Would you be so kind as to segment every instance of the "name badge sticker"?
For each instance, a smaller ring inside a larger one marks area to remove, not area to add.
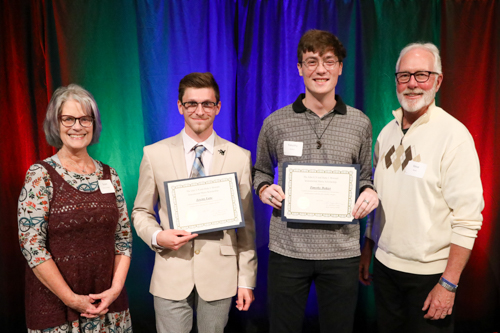
[[[303,146],[303,142],[285,141],[284,142],[284,148],[283,146],[285,156],[295,156],[299,157],[302,156]]]
[[[100,191],[104,194],[111,193],[115,193],[115,190],[111,180],[107,179],[109,180],[99,180],[98,183]]]
[[[427,165],[421,162],[409,161],[404,171],[405,175],[407,175],[419,178],[423,178],[424,175],[427,167]]]

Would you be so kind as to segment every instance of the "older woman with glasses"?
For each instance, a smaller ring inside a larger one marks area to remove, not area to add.
[[[28,332],[116,332],[132,332],[131,321],[124,284],[130,263],[131,249],[131,229],[119,177],[114,169],[89,157],[87,146],[98,142],[101,130],[99,110],[92,95],[80,86],[72,84],[56,89],[48,106],[44,127],[48,143],[59,150],[56,154],[32,165],[28,170],[18,204],[18,222],[20,246],[28,264],[26,271],[26,317]]]

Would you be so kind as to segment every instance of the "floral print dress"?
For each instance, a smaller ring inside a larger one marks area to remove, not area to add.
[[[46,247],[46,242],[49,206],[53,191],[51,180],[47,171],[41,164],[34,164],[28,170],[18,203],[18,231],[21,250],[29,265],[32,268],[52,258]],[[129,309],[121,312],[109,313],[96,318],[87,318],[81,317],[77,320],[55,327],[45,329],[41,331],[28,329],[28,333],[57,333],[61,332],[82,333],[132,333],[132,327]],[[132,238],[131,228],[120,180],[115,169],[110,168],[112,182],[115,189],[116,200],[120,216],[115,235],[115,254],[131,256]],[[60,163],[58,157],[55,155],[49,158],[45,159],[69,184],[81,191],[94,191],[98,189],[98,182],[103,176],[103,168],[101,162],[95,160],[96,172],[89,174],[80,174],[66,170]]]

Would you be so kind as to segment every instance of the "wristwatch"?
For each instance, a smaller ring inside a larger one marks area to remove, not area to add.
[[[445,279],[446,278],[441,277],[438,283],[442,286],[447,290],[451,292],[455,293],[458,287],[458,285],[456,285]]]

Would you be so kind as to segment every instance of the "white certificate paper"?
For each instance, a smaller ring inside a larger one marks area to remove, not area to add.
[[[283,168],[283,187],[285,194],[284,205],[282,209],[282,220],[290,222],[339,224],[357,223],[352,215],[352,211],[359,192],[359,165],[302,164],[284,163]]]
[[[231,173],[219,175],[164,182],[169,218],[170,228],[184,230],[194,233],[205,233],[214,231],[244,227],[245,225],[242,209],[238,183],[236,173]]]

